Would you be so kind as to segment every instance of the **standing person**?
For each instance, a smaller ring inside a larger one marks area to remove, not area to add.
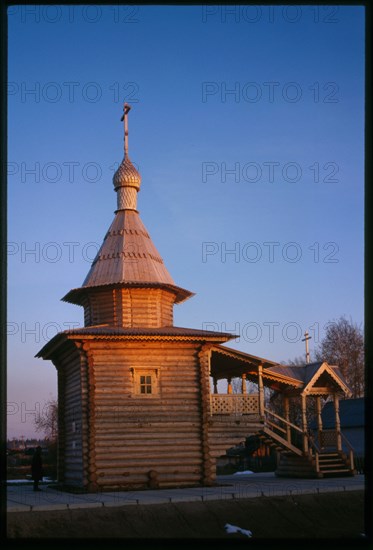
[[[32,460],[31,468],[32,474],[32,478],[34,482],[34,485],[33,490],[35,491],[39,491],[41,490],[38,486],[40,480],[41,482],[43,475],[43,468],[41,452],[42,450],[40,446],[38,446],[35,451]]]

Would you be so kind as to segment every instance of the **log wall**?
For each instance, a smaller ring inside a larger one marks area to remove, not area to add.
[[[90,413],[90,454],[95,453],[90,465],[91,482],[101,488],[161,487],[200,484],[204,477],[204,461],[201,437],[201,411],[200,370],[198,357],[199,343],[153,342],[107,342],[91,341],[84,344],[88,358],[91,391],[94,396],[94,414]],[[139,374],[151,372],[156,378],[157,393],[153,395],[138,395],[136,381]]]
[[[199,342],[165,341],[88,340],[80,342],[67,342],[54,362],[58,368],[59,400],[59,452],[59,478],[66,483],[83,486],[92,491],[107,489],[128,489],[209,484],[214,483],[216,472],[215,459],[225,454],[227,449],[243,441],[261,427],[260,418],[257,414],[239,415],[213,415],[211,409],[209,378],[210,344],[202,346]],[[139,381],[141,376],[152,376],[152,394],[141,394]]]
[[[259,415],[251,414],[246,415],[214,415],[210,417],[208,430],[209,434],[209,442],[211,457],[215,459],[226,454],[226,451],[230,448],[244,442],[247,437],[254,434],[258,431],[263,428],[263,424],[260,419]]]
[[[109,289],[98,291],[93,291],[85,297],[84,308],[84,312],[85,326],[89,326],[101,324],[106,324],[128,328],[137,328],[146,327],[155,328],[173,325],[173,308],[175,300],[175,293],[158,288],[134,288],[128,287],[122,288]]]
[[[83,464],[83,430],[87,428],[87,423],[83,414],[84,400],[82,389],[82,367],[84,363],[78,348],[73,344],[69,342],[65,347],[63,352],[59,355],[58,360],[54,361],[58,371],[58,399],[59,403],[58,416],[58,475],[59,481],[69,484],[76,485],[84,485]]]

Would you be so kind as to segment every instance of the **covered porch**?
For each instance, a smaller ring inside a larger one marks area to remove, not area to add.
[[[261,429],[256,433],[261,435],[266,444],[273,446],[280,455],[289,453],[295,456],[308,458],[317,474],[329,466],[331,472],[336,463],[336,455],[342,457],[342,439],[349,450],[345,465],[352,473],[354,469],[353,458],[353,450],[341,431],[339,412],[339,402],[341,398],[350,397],[351,393],[338,367],[329,365],[325,361],[299,366],[285,366],[265,359],[227,348],[219,344],[212,347],[210,358],[210,370],[212,390],[210,397],[210,409],[212,418],[219,418],[221,422],[233,418],[251,418],[260,422]],[[322,402],[327,399],[333,401],[335,420],[335,430],[324,430],[322,423]],[[310,408],[314,409],[317,420],[317,437],[313,436],[309,428],[309,418]],[[271,389],[279,398],[280,406],[272,407],[265,394],[265,388]],[[247,381],[254,383],[248,392]],[[226,392],[222,393],[222,386],[226,388]]]

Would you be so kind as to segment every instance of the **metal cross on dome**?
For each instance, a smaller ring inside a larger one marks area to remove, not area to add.
[[[124,103],[123,110],[123,114],[120,121],[124,121],[124,147],[125,157],[129,156],[128,155],[128,112],[130,111],[131,107],[128,103]]]
[[[308,342],[308,341],[313,337],[309,336],[309,334],[307,330],[304,334],[305,338],[304,338],[301,340],[305,342],[306,354],[306,363],[309,364],[310,362],[310,356]]]

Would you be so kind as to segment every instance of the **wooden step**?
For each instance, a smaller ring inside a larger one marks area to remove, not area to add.
[[[334,477],[342,477],[353,476],[354,474],[354,472],[352,470],[348,469],[344,470],[338,470],[325,472],[321,472],[321,474],[323,478]]]
[[[320,453],[319,456],[320,460],[325,460],[338,458],[342,458],[340,454],[338,453]]]
[[[274,432],[270,429],[266,427],[262,430],[270,439],[275,441],[278,444],[291,451],[295,454],[301,456],[303,455],[302,451]]]
[[[333,464],[332,466],[328,466],[328,468],[321,468],[320,466],[320,472],[324,472],[326,473],[330,472],[334,472],[338,470],[344,470],[348,467],[344,464]]]

